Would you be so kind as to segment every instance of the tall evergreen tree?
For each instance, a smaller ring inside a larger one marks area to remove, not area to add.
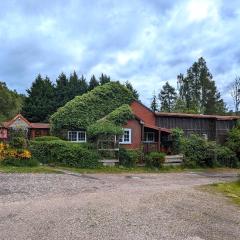
[[[77,73],[74,70],[73,74],[71,74],[69,79],[68,90],[69,100],[73,99],[76,96],[82,95],[82,94],[86,93],[88,89],[88,85],[84,76],[82,75],[79,80]]]
[[[205,60],[202,57],[198,59],[198,61],[193,63],[193,64],[187,71],[186,77],[182,73],[178,77],[179,93],[179,97],[185,104],[185,108],[188,111],[193,111],[198,113],[209,114],[213,114],[222,112],[225,108],[225,104],[221,98],[220,94],[217,90],[216,86],[211,73],[208,68]]]
[[[56,94],[56,108],[58,108],[65,105],[70,100],[68,89],[69,91],[69,81],[64,73],[61,73],[57,79],[56,82],[55,92]]]
[[[126,81],[125,84],[126,87],[131,91],[133,95],[136,100],[139,100],[139,94],[136,89],[133,88],[132,84],[128,81]]]
[[[85,77],[82,75],[78,82],[79,88],[78,95],[81,95],[87,92],[89,87]]]
[[[106,76],[108,75],[102,73],[99,79],[100,85],[106,84],[107,83],[111,81],[110,76]]]
[[[152,97],[151,107],[150,105],[150,108],[153,109],[151,110],[155,112],[158,111],[158,101],[157,97],[155,93],[155,90]]]
[[[166,83],[162,88],[162,89],[159,94],[159,98],[161,105],[161,111],[168,112],[172,112],[174,108],[177,96],[175,88],[171,86],[167,81]]]
[[[40,73],[32,84],[31,88],[27,90],[27,96],[25,99],[22,111],[22,113],[29,121],[34,122],[47,122],[49,118],[56,108],[55,103],[55,94],[54,87],[52,83],[48,77],[45,77],[45,79],[43,79]]]
[[[88,90],[90,91],[96,87],[99,86],[99,83],[96,78],[95,75],[92,75],[91,80],[90,78]]]

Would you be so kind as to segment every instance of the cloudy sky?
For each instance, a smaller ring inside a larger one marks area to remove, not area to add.
[[[201,56],[205,58],[220,91],[226,102],[231,106],[231,98],[228,92],[229,83],[240,73],[240,0],[234,0],[170,0],[74,0],[9,0],[0,2],[0,81],[5,81],[9,87],[23,93],[30,87],[32,82],[38,73],[49,76],[53,81],[62,70],[68,74],[74,70],[88,77],[92,74],[99,75],[102,71],[116,80],[124,81],[129,80],[140,93],[140,98],[144,103],[149,104],[153,91],[158,92],[161,87],[167,80],[176,86],[176,76],[180,73],[184,73],[189,66]]]

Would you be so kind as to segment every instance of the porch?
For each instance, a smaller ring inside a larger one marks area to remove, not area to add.
[[[142,138],[143,152],[146,153],[152,152],[155,151],[160,152],[158,151],[164,152],[167,154],[171,154],[171,142],[172,144],[171,137],[171,133],[169,129],[158,128],[158,127],[148,125],[144,125],[142,129]]]

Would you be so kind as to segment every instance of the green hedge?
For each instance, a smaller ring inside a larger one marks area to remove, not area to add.
[[[64,129],[87,129],[88,126],[94,123],[98,120],[104,117],[110,113],[124,104],[130,104],[134,98],[131,92],[124,86],[118,82],[112,82],[96,87],[91,91],[85,94],[76,97],[72,100],[67,103],[64,107],[59,108],[57,112],[52,115],[50,120],[53,133],[56,135]]]
[[[55,140],[53,141],[31,141],[30,147],[32,154],[33,158],[37,159],[40,162],[46,164],[52,163],[56,163],[65,165],[70,166],[82,168],[94,168],[99,166],[98,160],[99,158],[98,154],[94,150],[88,149],[86,144],[73,143],[61,140]]]
[[[33,140],[36,141],[48,141],[61,140],[61,139],[55,136],[40,136],[42,137],[37,137]]]

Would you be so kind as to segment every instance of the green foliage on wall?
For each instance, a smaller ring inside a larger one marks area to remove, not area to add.
[[[96,87],[91,91],[85,94],[76,97],[65,105],[64,107],[58,109],[58,111],[52,115],[50,120],[53,133],[56,134],[63,129],[85,129],[92,124],[98,120],[105,117],[105,116],[124,104],[129,104],[134,100],[132,93],[124,86],[118,82],[112,82]]]

